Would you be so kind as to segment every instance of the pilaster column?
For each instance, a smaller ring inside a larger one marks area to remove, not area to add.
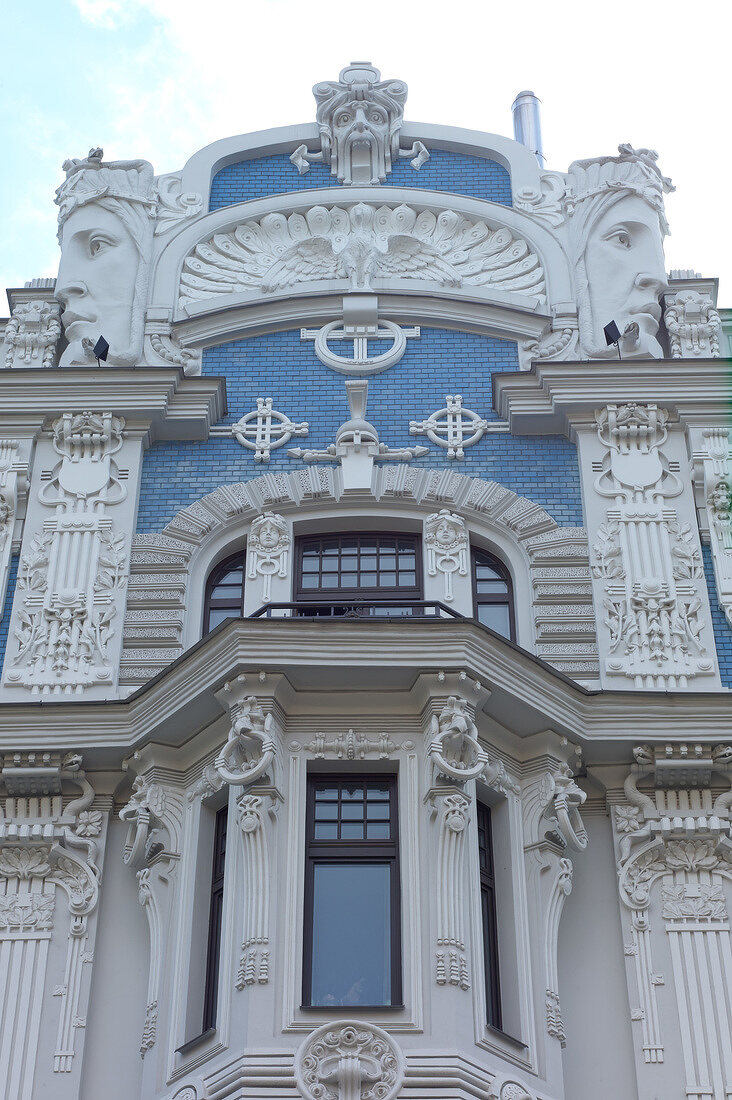
[[[59,754],[17,753],[5,756],[0,774],[5,794],[0,800],[0,1017],[4,1021],[0,1041],[0,1076],[5,1100],[32,1100],[36,1065],[53,1066],[53,1096],[63,1100],[77,1098],[81,1087],[81,1057],[91,979],[89,965],[94,960],[95,920],[101,876],[100,865],[107,814],[93,807],[94,791],[81,767],[81,757],[71,753],[62,758]],[[55,1017],[55,1041],[40,1028],[47,1010]],[[82,792],[62,807],[69,786],[80,787]],[[66,898],[68,916],[57,896],[57,886]],[[54,1002],[45,1003],[49,986],[53,991]]]
[[[720,682],[693,497],[683,432],[671,428],[668,411],[651,404],[610,405],[595,412],[594,422],[576,426],[585,511],[590,548],[603,688],[718,690]]]
[[[727,1100],[732,1093],[732,1052],[729,1041],[732,1021],[728,990],[732,987],[732,953],[728,912],[732,890],[732,789],[713,797],[712,778],[715,772],[732,782],[732,751],[728,746],[679,745],[658,747],[641,746],[634,750],[636,761],[625,783],[625,800],[614,806],[613,823],[617,855],[621,914],[626,937],[625,951],[632,1020],[638,1025],[636,1058],[640,1096],[666,1094],[683,1071],[686,1096],[693,1100]],[[659,973],[657,959],[671,955],[671,974]],[[681,1037],[681,1055],[669,1050],[679,1029]],[[668,984],[673,986],[673,1001],[661,993]],[[654,784],[649,790],[640,790],[640,783]],[[674,1003],[676,1020],[668,1018]]]

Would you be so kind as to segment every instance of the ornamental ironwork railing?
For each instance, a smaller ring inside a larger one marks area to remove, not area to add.
[[[418,618],[416,619],[465,618],[461,614],[438,601],[390,600],[370,600],[360,599],[268,604],[261,607],[249,617],[254,618],[318,618],[358,620]]]

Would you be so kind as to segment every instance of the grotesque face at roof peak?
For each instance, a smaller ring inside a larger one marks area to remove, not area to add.
[[[380,71],[368,63],[355,62],[341,71],[338,82],[323,82],[314,86],[313,91],[317,104],[317,121],[320,129],[323,158],[342,184],[383,182],[399,154],[399,136],[407,94],[407,85],[400,80],[380,81]]]

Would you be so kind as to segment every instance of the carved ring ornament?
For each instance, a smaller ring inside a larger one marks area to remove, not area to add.
[[[451,695],[439,715],[432,715],[430,726],[430,742],[429,755],[435,766],[437,773],[462,784],[483,775],[489,758],[479,745],[475,723],[467,712],[463,700]]]
[[[231,706],[232,724],[226,744],[215,761],[215,768],[223,780],[229,784],[250,786],[270,771],[275,758],[276,748],[274,719],[270,712],[265,716],[255,696],[249,696],[241,702]]]

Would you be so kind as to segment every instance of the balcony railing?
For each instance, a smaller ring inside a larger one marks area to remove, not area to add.
[[[344,600],[269,604],[261,607],[252,614],[251,618],[321,618],[355,620],[393,619],[398,618],[436,619],[443,618],[464,618],[458,612],[437,601],[362,600]]]

